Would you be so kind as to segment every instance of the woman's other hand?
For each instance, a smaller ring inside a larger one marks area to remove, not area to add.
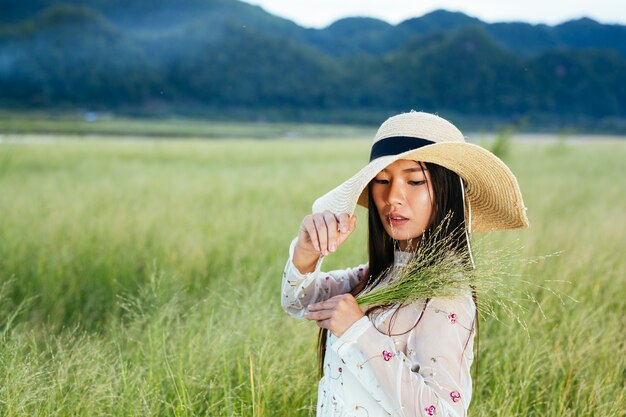
[[[339,337],[357,321],[362,318],[364,314],[355,299],[351,294],[343,294],[331,298],[322,302],[309,305],[307,310],[304,315],[304,318],[315,321],[319,327],[327,329],[337,337]]]
[[[329,210],[319,213],[315,213],[305,216],[300,225],[297,242],[294,250],[293,259],[293,263],[301,273],[305,273],[313,271],[316,263],[321,255],[325,256],[333,252],[349,237],[356,227],[356,215],[349,216],[346,212],[340,215],[336,215]]]

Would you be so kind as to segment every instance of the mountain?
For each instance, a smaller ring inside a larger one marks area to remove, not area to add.
[[[391,25],[380,20],[369,18],[347,18],[339,20],[323,29],[303,28],[288,20],[268,13],[261,8],[238,0],[64,0],[60,2],[56,0],[0,0],[0,26],[14,25],[34,17],[46,9],[60,4],[86,7],[98,12],[106,19],[123,31],[139,35],[157,35],[187,32],[192,28],[200,26],[211,27],[215,32],[224,25],[240,25],[260,32],[284,36],[312,45],[333,56],[344,56],[358,54],[380,54],[396,50],[416,36],[438,32],[451,32],[470,26],[479,26],[514,54],[528,56],[556,47],[575,48],[601,48],[614,49],[626,57],[626,26],[602,24],[588,18],[570,21],[556,26],[536,25],[521,22],[499,23],[486,23],[462,13],[437,10],[424,15],[406,20],[397,25]]]
[[[168,112],[191,112],[198,114],[209,108],[212,114],[246,112],[305,118],[317,115],[319,121],[367,121],[369,116],[410,109],[453,112],[477,119],[490,118],[512,121],[526,119],[582,126],[626,126],[626,38],[624,25],[604,25],[587,18],[552,26],[516,22],[487,24],[467,15],[440,10],[393,25],[373,18],[345,18],[322,29],[307,29],[238,0],[66,0],[63,4],[50,0],[0,0],[3,13],[0,17],[0,107],[19,108],[78,107],[118,111],[161,108]]]
[[[307,33],[306,42],[333,56],[344,56],[366,54],[380,54],[400,46],[407,38],[397,37],[393,26],[381,20],[371,18],[353,17],[338,20],[323,30],[311,30]]]
[[[485,25],[478,19],[471,17],[459,12],[451,12],[444,10],[436,10],[420,17],[412,18],[401,22],[398,27],[414,34],[423,34],[435,32],[451,32],[469,26]]]

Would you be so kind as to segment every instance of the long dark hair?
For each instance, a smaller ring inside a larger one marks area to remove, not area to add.
[[[432,240],[443,238],[451,238],[452,244],[452,249],[463,255],[470,267],[470,254],[465,232],[465,211],[462,186],[460,177],[451,170],[436,164],[418,162],[429,171],[434,195],[430,196],[433,204],[432,217],[429,223],[429,228],[421,235],[419,244],[412,246],[415,251],[419,246],[434,243]],[[368,237],[369,272],[367,273],[350,293],[356,297],[364,288],[375,284],[383,277],[385,272],[393,265],[394,257],[395,242],[386,232],[374,204],[369,183],[368,188]],[[328,330],[320,329],[318,340],[319,374],[323,376],[323,367]],[[479,337],[478,332],[478,311],[474,317],[477,339],[474,378],[477,382]],[[409,332],[417,326],[423,315],[423,310],[415,324],[403,334]],[[368,316],[382,307],[373,307],[364,312]],[[477,306],[476,291],[472,290],[472,298]],[[427,299],[423,306],[424,310],[431,299]],[[465,348],[471,337],[471,333],[466,343]],[[433,234],[434,229],[439,232]],[[394,312],[395,317],[399,309]]]

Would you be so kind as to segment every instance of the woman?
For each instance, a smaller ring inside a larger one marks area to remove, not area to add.
[[[412,112],[394,116],[381,125],[374,140],[369,163],[355,175],[316,201],[313,206],[313,214],[305,216],[296,239],[292,242],[282,284],[282,306],[289,314],[316,322],[321,330],[320,351],[323,376],[319,384],[317,416],[466,416],[472,393],[470,369],[473,359],[473,340],[478,324],[475,298],[471,291],[453,298],[420,299],[409,304],[387,306],[362,310],[355,300],[355,296],[382,283],[392,282],[420,247],[444,238],[453,243],[451,248],[472,263],[468,232],[528,227],[528,222],[518,184],[510,170],[494,155],[479,146],[466,143],[460,131],[446,120],[428,113]],[[321,273],[322,258],[337,250],[356,228],[356,217],[352,214],[357,203],[368,208],[368,240],[369,262],[355,268]]]

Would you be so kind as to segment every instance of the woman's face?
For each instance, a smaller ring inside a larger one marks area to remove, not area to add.
[[[400,250],[407,250],[411,240],[420,237],[429,226],[433,210],[433,191],[429,173],[425,165],[412,160],[398,160],[379,172],[372,181],[370,191],[382,223],[387,233],[395,240],[399,241]]]

